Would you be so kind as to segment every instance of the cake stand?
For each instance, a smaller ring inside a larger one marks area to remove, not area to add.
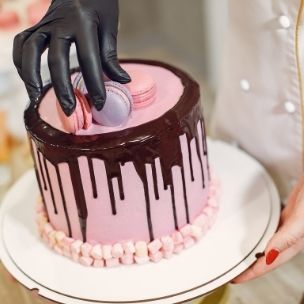
[[[233,279],[255,262],[257,254],[263,252],[268,241],[277,229],[280,213],[280,201],[278,193],[270,177],[259,163],[240,150],[222,142],[209,141],[210,165],[221,182],[221,190],[220,209],[216,223],[207,235],[194,246],[169,260],[163,260],[157,264],[135,265],[104,269],[88,268],[75,263],[48,249],[40,239],[36,230],[34,205],[38,194],[34,172],[29,170],[8,192],[2,204],[0,215],[0,255],[3,263],[7,269],[18,281],[31,290],[36,290],[41,296],[54,301],[67,304],[102,303],[155,303],[159,304],[184,303],[208,293]]]

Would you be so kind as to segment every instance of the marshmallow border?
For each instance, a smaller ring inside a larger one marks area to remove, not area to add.
[[[38,230],[41,238],[49,247],[59,254],[71,259],[85,266],[98,268],[107,267],[113,267],[121,265],[141,264],[145,264],[149,262],[158,262],[165,258],[168,259],[188,248],[192,247],[197,242],[205,235],[214,224],[219,210],[219,202],[220,184],[217,178],[212,173],[207,203],[202,213],[194,220],[192,224],[187,224],[178,231],[174,231],[171,235],[165,236],[148,243],[145,241],[127,241],[122,243],[110,244],[97,244],[83,243],[82,241],[67,237],[65,233],[61,231],[56,231],[52,225],[48,222],[47,214],[42,201],[41,197],[38,199],[36,209]]]

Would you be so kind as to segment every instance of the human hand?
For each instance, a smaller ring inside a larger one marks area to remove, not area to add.
[[[98,111],[104,107],[106,95],[103,78],[103,70],[110,79],[122,83],[128,83],[130,79],[129,75],[123,70],[119,64],[117,56],[117,41],[119,9],[117,0],[53,0],[46,14],[38,24],[18,34],[14,39],[13,58],[15,66],[27,89],[31,102],[36,102],[42,91],[42,82],[40,71],[41,54],[49,47],[48,61],[51,77],[55,92],[63,110],[67,116],[72,114],[76,105],[76,100],[74,95],[69,73],[69,54],[71,43],[75,42],[81,71],[92,102]]]
[[[289,198],[286,206],[281,215],[280,224],[278,230],[269,242],[265,251],[266,255],[259,258],[254,265],[232,281],[234,283],[243,283],[262,276],[280,266],[288,261],[302,250],[304,249],[304,177],[301,177],[291,194]]]

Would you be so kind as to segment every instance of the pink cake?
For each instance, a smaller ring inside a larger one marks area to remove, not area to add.
[[[134,109],[126,124],[118,127],[107,127],[99,125],[93,121],[89,127],[79,130],[74,134],[69,134],[63,127],[58,116],[55,93],[51,85],[45,87],[43,96],[38,104],[29,106],[25,113],[25,123],[31,143],[37,178],[41,194],[41,203],[37,207],[39,231],[43,239],[57,252],[85,265],[98,267],[158,261],[191,246],[202,237],[213,224],[218,209],[216,197],[217,183],[210,174],[208,162],[206,136],[200,101],[199,85],[186,74],[178,69],[160,62],[138,60],[134,61],[123,61],[123,67],[128,71],[136,70],[148,74],[155,82],[155,98],[147,106]]]

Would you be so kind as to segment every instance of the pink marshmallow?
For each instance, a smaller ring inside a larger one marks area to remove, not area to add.
[[[212,217],[214,215],[215,211],[212,207],[208,206],[204,209],[203,213],[207,215],[208,217]]]
[[[183,227],[180,231],[184,238],[190,236],[191,236],[191,225],[187,224],[187,225]]]
[[[71,256],[73,261],[75,262],[79,262],[79,255],[76,253],[72,253],[72,255]]]
[[[173,251],[171,252],[164,251],[163,253],[163,257],[167,259],[169,259],[173,257]]]
[[[91,251],[91,256],[95,259],[99,260],[103,258],[103,253],[102,246],[100,245],[97,245],[93,246],[93,247]]]
[[[81,247],[83,243],[82,241],[78,240],[74,241],[71,245],[71,250],[72,254],[76,254],[79,255],[81,251]]]
[[[134,258],[136,263],[139,264],[145,264],[149,262],[149,257],[147,256],[135,256]]]
[[[112,256],[115,258],[120,258],[124,255],[124,251],[122,245],[118,243],[114,245],[113,244],[112,252]]]
[[[156,252],[154,254],[150,254],[150,260],[155,263],[160,262],[158,261],[162,260],[163,256],[163,253],[160,251]]]
[[[184,245],[185,249],[187,249],[191,247],[195,244],[195,240],[191,237],[188,237],[184,239]]]
[[[174,247],[174,243],[172,238],[170,237],[162,237],[161,239],[163,246],[163,250],[166,252],[173,252]]]
[[[172,235],[172,237],[174,244],[182,244],[183,242],[183,238],[182,234],[178,231],[175,231]]]
[[[53,227],[48,223],[45,224],[43,229],[44,233],[48,235],[50,232],[54,231]]]
[[[98,268],[102,268],[106,265],[105,264],[104,260],[100,259],[96,259],[95,261],[94,259],[93,266],[93,267]]]
[[[52,249],[56,244],[56,236],[55,238],[56,232],[54,230],[48,233],[49,245]]]
[[[118,258],[112,258],[105,260],[106,266],[109,267],[115,267],[120,265],[120,262]]]
[[[63,248],[63,255],[66,257],[71,258],[71,253],[69,249]]]
[[[183,244],[179,244],[177,245],[176,245],[174,249],[174,253],[177,254],[181,253],[184,249],[184,245]]]
[[[130,265],[134,263],[134,256],[130,254],[126,255],[125,254],[122,258],[121,256],[121,260],[122,264],[126,265]]]
[[[112,259],[112,245],[105,245],[102,247],[103,253],[103,258],[107,260]]]
[[[206,232],[208,230],[208,226],[209,220],[207,215],[205,214],[201,214],[201,215],[197,217],[193,223],[193,225],[198,226],[202,228],[203,232]]]
[[[148,255],[148,248],[146,242],[142,241],[140,241],[135,244],[136,252],[136,256],[139,257],[147,257]]]
[[[155,240],[150,243],[149,242],[148,249],[149,251],[152,255],[157,253],[158,252],[159,252],[162,247],[162,242],[158,239]]]
[[[218,206],[218,201],[214,198],[210,198],[208,201],[208,206],[212,206],[210,207],[217,208]]]
[[[74,239],[66,237],[65,237],[62,242],[62,247],[65,249],[70,251],[71,246],[74,241]]]
[[[124,242],[123,247],[125,254],[134,254],[136,251],[135,247],[133,242],[130,241],[125,243]]]
[[[92,245],[89,244],[89,243],[85,243],[81,245],[81,252],[83,257],[89,258],[90,256],[91,251],[92,249]]]
[[[82,258],[81,256],[79,260],[80,264],[83,264],[81,265],[86,266],[88,267],[92,265],[93,263],[93,259],[89,257],[86,257],[82,256]]]
[[[191,236],[197,241],[203,236],[203,232],[202,228],[198,226],[192,225],[191,228]]]

